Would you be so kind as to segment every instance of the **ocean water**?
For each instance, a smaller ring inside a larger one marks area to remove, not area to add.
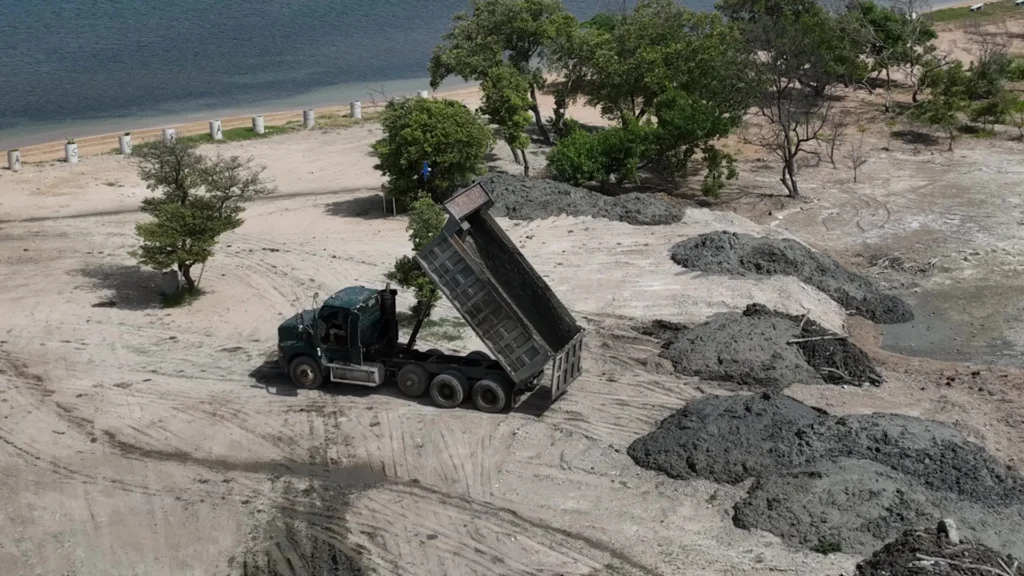
[[[430,51],[450,25],[452,13],[468,8],[465,0],[0,0],[0,149],[58,139],[229,115],[267,112],[369,99],[369,89],[383,86],[390,96],[425,88]],[[564,0],[567,9],[583,19],[621,0]],[[684,3],[699,9],[709,8],[714,0],[690,0]]]

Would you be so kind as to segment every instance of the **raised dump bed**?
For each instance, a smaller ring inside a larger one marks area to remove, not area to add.
[[[494,203],[482,184],[478,183],[454,195],[444,205],[450,216],[442,234],[415,256],[421,266],[515,382],[517,388],[530,387],[547,367],[552,401],[561,396],[581,372],[581,355],[584,330],[533,267],[486,210]]]

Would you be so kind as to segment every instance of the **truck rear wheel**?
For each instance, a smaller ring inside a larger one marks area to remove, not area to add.
[[[438,407],[445,408],[457,408],[465,399],[468,386],[464,376],[457,372],[449,371],[436,376],[430,384],[430,394],[433,401]]]
[[[429,376],[425,369],[420,366],[413,364],[409,364],[400,369],[397,375],[397,380],[398,386],[402,393],[410,397],[419,397],[423,395],[429,384]]]
[[[489,355],[482,351],[470,351],[466,356],[466,358],[476,359],[484,361],[490,361],[491,359]]]
[[[323,377],[319,362],[308,356],[299,356],[290,362],[289,374],[292,381],[297,387],[310,390],[315,389],[321,386],[323,382]]]
[[[507,403],[508,395],[506,388],[499,382],[488,379],[484,379],[477,382],[473,388],[472,393],[472,399],[475,406],[478,410],[487,413],[499,413],[504,410]]]

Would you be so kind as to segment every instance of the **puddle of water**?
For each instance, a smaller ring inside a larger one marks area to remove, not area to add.
[[[1024,367],[1024,343],[1019,336],[1024,333],[1024,320],[1021,303],[1011,287],[1002,285],[969,286],[954,285],[925,291],[915,294],[901,294],[911,305],[915,313],[915,321],[902,324],[881,326],[883,349],[904,355],[950,361],[1011,365]]]

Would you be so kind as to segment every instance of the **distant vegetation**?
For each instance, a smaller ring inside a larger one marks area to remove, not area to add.
[[[482,82],[483,110],[528,174],[528,127],[532,124],[539,140],[554,146],[547,159],[552,176],[576,185],[629,186],[642,180],[673,189],[690,177],[701,175],[700,191],[714,197],[737,173],[735,159],[719,142],[742,128],[741,138],[777,157],[781,183],[791,197],[800,195],[797,166],[802,156],[826,151],[830,163],[838,168],[836,154],[856,156],[839,161],[855,168],[864,163],[862,149],[845,139],[847,132],[863,135],[863,127],[848,131],[850,120],[836,103],[839,90],[863,90],[884,95],[883,112],[891,120],[908,119],[933,127],[948,136],[950,148],[967,122],[979,127],[968,131],[987,134],[995,124],[1010,123],[1024,133],[1024,110],[1017,95],[1005,85],[1021,76],[1019,66],[990,32],[977,25],[969,33],[976,50],[974,63],[965,68],[937,50],[934,23],[966,16],[978,20],[1019,10],[1009,0],[986,4],[984,11],[972,14],[965,8],[925,13],[921,0],[896,0],[885,5],[869,0],[848,0],[838,9],[826,8],[814,0],[719,0],[713,13],[691,11],[670,0],[640,0],[632,11],[606,11],[585,22],[578,22],[557,0],[473,0],[468,11],[454,15],[452,28],[433,52],[429,70],[434,88],[451,75]],[[567,115],[568,106],[580,100],[596,107],[614,126],[604,129],[582,126]],[[537,98],[542,88],[551,90],[557,103],[552,117],[542,119]],[[895,102],[896,87],[910,83],[911,103]]]

